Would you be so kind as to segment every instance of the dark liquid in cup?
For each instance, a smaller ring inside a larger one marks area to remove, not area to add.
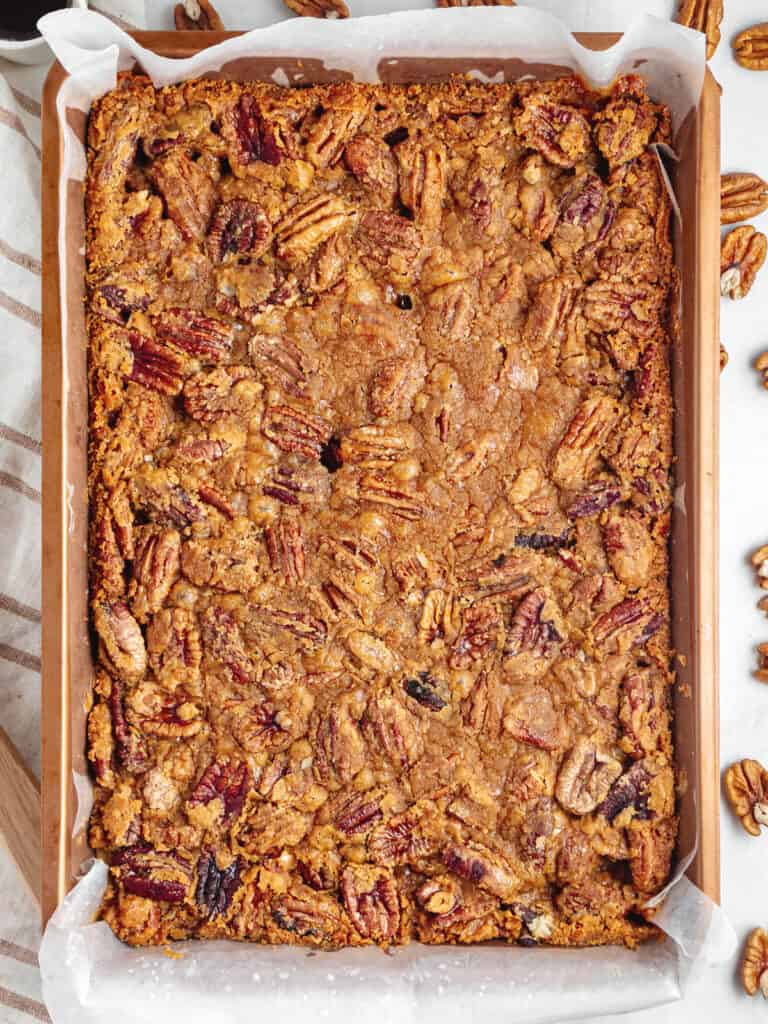
[[[28,40],[39,36],[36,26],[37,20],[45,14],[66,6],[65,0],[14,0],[0,0],[0,38],[15,40]]]

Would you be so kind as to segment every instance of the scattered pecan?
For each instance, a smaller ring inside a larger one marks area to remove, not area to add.
[[[399,189],[401,202],[417,222],[432,230],[439,226],[442,216],[442,208],[446,187],[446,155],[442,147],[435,145],[422,146],[414,139],[410,138],[395,148],[399,169]]]
[[[398,865],[411,864],[418,867],[423,860],[433,854],[435,849],[435,841],[427,829],[421,827],[421,820],[418,813],[410,812],[388,818],[376,825],[369,837],[367,845],[369,855],[375,863],[389,867]]]
[[[540,96],[533,95],[523,98],[521,111],[514,118],[515,131],[525,145],[543,154],[551,163],[561,167],[573,167],[589,151],[591,139],[589,125],[583,116],[574,108],[556,103]]]
[[[765,235],[757,231],[750,225],[744,225],[733,230],[724,237],[721,244],[720,268],[721,295],[727,295],[732,299],[742,299],[748,294],[753,285],[758,272],[764,263],[768,249],[768,241]]]
[[[397,886],[394,878],[388,870],[367,865],[347,867],[341,876],[341,892],[344,905],[355,928],[361,937],[379,944],[385,944],[396,939],[400,926],[400,910]]]
[[[340,196],[326,193],[294,206],[276,226],[275,231],[277,238],[277,253],[280,258],[292,263],[304,263],[320,244],[354,221],[354,211]]]
[[[739,818],[745,830],[750,834],[755,836],[760,835],[760,825],[768,827],[768,773],[759,762],[748,758],[730,765],[725,774],[724,783],[726,795],[734,812]]]
[[[353,95],[349,95],[349,103],[344,86],[340,85],[333,96],[334,102],[324,110],[312,128],[307,141],[306,150],[307,159],[317,168],[324,168],[336,164],[342,156],[346,145],[358,131],[367,113],[367,105]]]
[[[655,894],[666,884],[669,877],[677,830],[676,823],[672,818],[664,820],[634,824],[628,830],[629,861],[632,880],[635,887],[640,893]]]
[[[150,615],[160,610],[179,574],[181,538],[177,530],[145,528],[137,543],[128,595],[133,613],[139,622],[145,622]]]
[[[199,707],[195,704],[187,690],[182,686],[178,686],[170,693],[153,682],[145,680],[129,693],[127,701],[133,714],[140,720],[142,732],[154,736],[173,739],[195,736],[203,726],[203,721]]]
[[[188,415],[199,422],[208,423],[232,414],[243,414],[252,410],[258,401],[262,389],[255,379],[254,373],[250,368],[242,366],[225,366],[208,372],[196,374],[186,382],[184,389],[184,408]]]
[[[481,660],[489,655],[501,645],[503,632],[503,623],[500,612],[495,603],[478,602],[466,609],[463,616],[461,629],[453,647],[450,659],[451,668],[465,668],[474,662]]]
[[[645,338],[652,334],[658,325],[663,299],[657,286],[641,281],[629,282],[598,280],[586,288],[584,294],[584,313],[590,325],[594,325],[594,329],[601,332],[611,332],[623,329],[634,337]]]
[[[150,169],[157,188],[163,197],[168,215],[186,239],[195,241],[206,234],[211,218],[215,197],[214,182],[202,160],[195,162],[180,148],[174,148],[155,160]]]
[[[547,279],[540,285],[534,302],[528,314],[523,332],[523,340],[535,353],[547,346],[561,340],[573,311],[580,283],[576,278],[569,276]]]
[[[418,520],[425,514],[426,506],[424,498],[417,493],[407,490],[399,483],[386,474],[382,473],[370,472],[361,477],[358,488],[358,495],[361,500],[382,506],[384,511],[388,511],[397,517],[409,520]]]
[[[295,612],[276,608],[256,607],[254,616],[275,629],[284,631],[297,639],[300,645],[311,649],[321,646],[325,641],[328,630],[325,622],[308,612]]]
[[[607,795],[597,810],[611,823],[631,805],[635,816],[642,819],[648,816],[647,804],[648,800],[648,793],[647,789],[652,777],[650,773],[642,762],[636,762],[613,784]]]
[[[768,70],[768,22],[757,24],[748,28],[736,36],[732,43],[735,58],[740,65],[748,69],[761,71]]]
[[[181,573],[196,586],[205,586],[224,591],[244,593],[257,584],[259,577],[258,567],[259,553],[255,535],[235,531],[231,533],[223,531],[218,538],[204,538],[186,541],[182,546],[181,561]]]
[[[398,187],[397,166],[391,150],[384,140],[372,135],[362,133],[355,136],[347,145],[344,151],[344,161],[351,173],[385,205],[394,200]]]
[[[407,261],[413,260],[417,257],[422,245],[422,236],[419,228],[406,218],[398,214],[375,210],[367,210],[360,219],[360,231],[363,239],[368,245],[370,250],[382,260],[387,261],[393,254]]]
[[[264,435],[284,452],[301,454],[307,458],[319,460],[326,444],[331,436],[332,428],[328,422],[315,414],[300,408],[284,404],[282,405],[269,405],[265,412],[262,428]]]
[[[205,361],[218,362],[230,354],[234,337],[234,329],[220,319],[182,308],[168,308],[153,318],[157,338],[162,342],[174,345],[189,354],[201,358]]]
[[[729,224],[751,219],[768,209],[768,184],[755,173],[730,173],[721,176],[721,224]]]
[[[526,652],[530,653],[537,657],[547,657],[555,646],[562,642],[563,638],[552,620],[542,618],[547,600],[547,593],[540,589],[534,589],[521,599],[515,611],[506,634],[504,649],[505,656],[510,657]]]
[[[368,701],[361,723],[362,732],[368,742],[370,751],[390,763],[398,770],[406,769],[417,761],[423,750],[423,742],[417,718],[392,696],[385,692]]]
[[[340,831],[349,836],[367,834],[376,822],[382,818],[382,812],[380,804],[381,793],[374,791],[343,793],[323,810],[329,813],[335,827]]]
[[[455,641],[461,626],[461,607],[456,597],[452,592],[441,589],[433,589],[425,594],[419,624],[419,639],[422,644],[429,645],[438,639],[446,639],[451,643]]]
[[[661,745],[662,732],[668,711],[664,690],[665,682],[661,674],[649,669],[633,668],[624,677],[621,684],[619,707],[619,720],[624,731],[620,744],[623,750],[637,760],[646,755],[656,753]]]
[[[503,722],[504,730],[519,742],[545,750],[554,750],[563,744],[563,728],[549,692],[543,686],[532,686],[506,708]]]
[[[650,575],[654,551],[654,543],[646,526],[640,518],[631,514],[616,511],[608,514],[602,524],[604,546],[610,565],[618,579],[632,588],[636,588],[646,583]]]
[[[300,349],[288,339],[261,334],[256,334],[249,339],[248,348],[252,365],[266,378],[269,383],[292,395],[301,396],[307,391],[308,379],[304,364],[304,356]]]
[[[587,399],[578,407],[555,454],[552,471],[552,478],[559,486],[578,487],[586,482],[619,415],[619,409],[615,400],[604,395]]]
[[[415,896],[416,900],[428,913],[438,915],[448,914],[455,910],[461,905],[462,899],[461,887],[454,878],[448,875],[438,875],[428,878],[417,890]]]
[[[600,749],[588,738],[580,737],[563,761],[558,774],[555,792],[558,802],[569,812],[579,815],[587,814],[594,810],[606,797],[612,785],[622,773],[622,764],[607,752]]]
[[[706,54],[708,60],[713,56],[720,40],[720,26],[723,16],[723,0],[681,0],[675,21],[705,34],[707,43]]]
[[[224,31],[224,25],[219,15],[209,0],[184,0],[180,3],[177,3],[174,9],[174,16],[175,28],[180,31],[190,31],[194,30],[209,31]]]
[[[658,119],[656,108],[649,102],[643,81],[636,75],[628,75],[618,81],[613,90],[611,99],[595,118],[595,142],[612,169],[643,155],[657,127]]]
[[[729,360],[728,352],[720,342],[719,349],[719,358],[720,372],[722,373],[726,366]],[[760,361],[762,357],[761,355],[756,362],[757,369],[762,370],[768,367],[768,363],[764,366],[759,366],[757,365]],[[764,377],[764,387],[766,383],[766,379]]]
[[[237,163],[246,166],[256,161],[260,161],[274,166],[280,163],[282,154],[274,129],[263,120],[256,98],[245,92],[222,120],[222,135],[232,143],[236,157],[233,169],[237,173]]]
[[[341,459],[344,464],[354,464],[373,468],[405,458],[415,446],[418,436],[409,423],[382,426],[368,425],[355,428],[344,434],[341,440],[340,449]]]
[[[99,652],[101,661],[110,672],[128,681],[139,680],[145,673],[147,660],[145,642],[138,624],[122,601],[111,602],[97,601],[93,610],[93,622],[100,641]]]
[[[275,527],[268,527],[265,531],[265,541],[271,565],[273,570],[281,573],[288,583],[300,583],[305,577],[305,554],[302,530],[300,523],[290,519],[282,518]]]
[[[751,557],[752,563],[757,573],[759,584],[761,589],[768,590],[768,543],[756,551]]]
[[[164,394],[175,395],[181,391],[185,370],[184,358],[164,344],[136,331],[131,331],[127,334],[132,356],[132,364],[130,379],[144,386]]]
[[[221,263],[230,253],[237,257],[246,256],[255,259],[263,255],[270,247],[272,240],[272,227],[268,217],[264,210],[259,204],[241,198],[237,198],[220,204],[214,215],[207,237],[207,248],[211,260],[216,263]]]
[[[240,883],[240,860],[236,856],[226,868],[219,868],[214,851],[207,851],[200,856],[197,867],[198,877],[195,895],[195,901],[209,919],[225,914]]]
[[[158,612],[147,625],[146,638],[149,665],[157,678],[166,685],[185,684],[191,686],[198,681],[201,658],[200,636],[196,626],[194,616],[190,611],[180,608],[166,608]]]
[[[346,696],[337,700],[334,707],[323,713],[315,714],[312,726],[314,753],[313,769],[320,783],[328,784],[336,779],[343,784],[349,782],[362,768],[366,761],[366,746],[358,726],[358,719],[353,710],[353,704],[350,697]]]
[[[644,600],[634,598],[626,598],[598,617],[592,628],[593,637],[598,644],[605,644],[608,640],[616,639],[624,635],[629,636],[634,644],[643,644],[658,631],[662,622],[661,616],[653,612]]]
[[[344,18],[349,17],[349,10],[344,0],[283,0],[287,7],[297,15],[321,18],[333,17]]]
[[[464,880],[480,887],[506,901],[520,889],[520,880],[514,873],[509,865],[504,863],[501,857],[478,845],[471,846],[455,843],[451,843],[444,848],[441,854],[442,861],[449,870]]]
[[[204,771],[190,793],[188,802],[191,807],[210,804],[215,799],[221,799],[223,811],[223,823],[228,823],[238,818],[243,808],[250,784],[249,770],[246,764],[227,759],[213,760]]]
[[[276,900],[273,906],[272,917],[276,925],[293,936],[297,936],[314,945],[325,946],[337,946],[340,941],[338,937],[342,923],[340,906],[334,898],[319,897],[314,893],[308,893],[306,898],[291,893]]]
[[[754,928],[747,939],[742,959],[740,975],[743,986],[747,994],[751,996],[755,995],[758,991],[768,1000],[768,933],[761,928]]]
[[[147,764],[147,753],[145,740],[137,730],[128,724],[125,714],[123,695],[123,687],[116,679],[112,679],[108,702],[118,764],[128,772],[132,774],[137,774],[146,770]]]
[[[173,903],[181,903],[187,898],[191,881],[191,873],[190,866],[178,856],[172,853],[162,853],[146,848],[135,850],[129,847],[123,853],[112,859],[112,871],[117,877],[124,892],[151,900]]]

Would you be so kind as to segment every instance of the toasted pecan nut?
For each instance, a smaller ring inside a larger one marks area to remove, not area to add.
[[[758,991],[768,1000],[768,934],[763,928],[755,928],[748,937],[745,946],[740,973],[743,986],[747,994],[751,996],[755,995]]]
[[[721,224],[729,224],[751,219],[768,209],[768,184],[758,174],[742,172],[721,175]]]
[[[757,645],[758,657],[758,668],[754,671],[755,678],[762,682],[768,682],[768,643],[762,643]]]
[[[752,555],[751,560],[757,572],[760,588],[768,591],[768,544],[765,544]]]
[[[728,353],[724,346],[720,342],[719,349],[719,353],[720,373],[724,370],[728,363],[729,359]],[[768,367],[768,354],[762,354],[766,356],[765,365],[761,366],[757,365],[764,356],[758,357],[756,364],[757,368],[762,371]],[[768,379],[764,378],[764,386],[768,386]]]
[[[735,59],[741,66],[750,70],[768,71],[768,22],[763,22],[750,27],[741,32],[732,42]]]
[[[180,31],[200,30],[205,31],[224,31],[224,25],[216,10],[209,0],[185,0],[175,5],[174,12],[175,28]]]
[[[755,836],[760,835],[760,825],[768,826],[768,773],[758,761],[750,759],[744,759],[731,765],[726,771],[724,781],[725,790],[731,807],[748,833]]]
[[[320,18],[349,18],[349,10],[344,0],[284,0],[285,5],[297,15]]]
[[[605,751],[601,750],[587,738],[581,737],[563,760],[557,780],[555,795],[560,805],[573,814],[582,815],[590,813],[606,798],[612,785],[619,777],[622,771],[621,763]]]
[[[707,42],[706,56],[709,60],[713,55],[721,38],[720,26],[723,16],[723,0],[681,0],[675,21],[705,34]]]
[[[721,294],[729,296],[733,299],[742,299],[748,294],[754,283],[757,274],[765,261],[768,243],[765,235],[757,231],[749,224],[735,229],[725,236],[721,244],[720,268],[721,274]]]
[[[768,351],[767,351],[758,356],[755,362],[755,368],[761,373],[763,380],[763,386],[768,389]]]

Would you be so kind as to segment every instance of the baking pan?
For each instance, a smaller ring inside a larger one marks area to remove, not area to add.
[[[44,924],[74,883],[83,862],[90,856],[86,838],[88,798],[85,729],[92,675],[87,606],[86,540],[87,536],[86,450],[87,434],[86,341],[83,311],[84,225],[81,182],[60,182],[63,137],[55,102],[67,72],[56,62],[49,73],[43,96],[43,275],[42,756],[42,916]],[[671,171],[685,230],[676,225],[675,253],[682,280],[681,329],[672,356],[675,409],[676,483],[672,538],[673,641],[678,657],[675,732],[680,778],[680,850],[697,850],[685,873],[716,903],[719,899],[718,600],[719,263],[719,87],[708,71],[699,105],[679,130],[681,160]],[[215,75],[240,80],[269,78],[278,66],[303,81],[327,81],[337,77],[319,62],[281,59],[236,60]],[[473,67],[493,74],[500,65],[471,59],[402,60],[380,69],[383,81],[428,81]],[[236,33],[137,32],[133,36],[141,45],[166,57],[187,57]],[[578,41],[591,49],[605,49],[617,40],[616,34],[577,34]],[[67,111],[66,129],[84,137],[86,119],[80,111]],[[75,228],[60,240],[60,202],[66,202]],[[508,79],[515,77],[524,67],[512,58],[500,63]],[[61,292],[60,266],[67,260],[68,295]],[[564,72],[549,66],[541,77]]]

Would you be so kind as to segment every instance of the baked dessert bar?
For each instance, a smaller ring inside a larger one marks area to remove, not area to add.
[[[193,935],[318,946],[489,941],[563,944],[636,943],[656,933],[645,904],[668,878],[676,830],[671,714],[668,566],[672,456],[669,352],[673,334],[670,208],[651,145],[669,139],[669,113],[649,100],[639,77],[624,77],[605,95],[574,78],[491,86],[463,79],[409,88],[346,83],[299,89],[203,80],[157,90],[143,77],[127,75],[91,111],[86,195],[90,413],[90,604],[98,660],[88,732],[96,788],[89,840],[111,865],[102,917],[129,944],[153,944]]]

